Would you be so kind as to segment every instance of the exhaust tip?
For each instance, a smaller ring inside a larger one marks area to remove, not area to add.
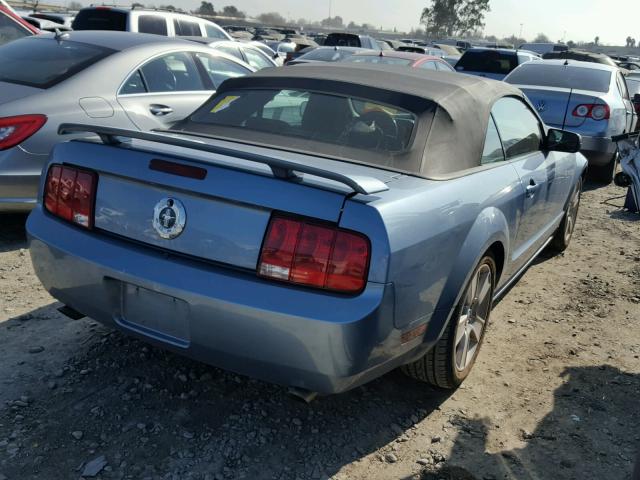
[[[318,393],[304,389],[296,387],[289,387],[288,391],[289,395],[298,400],[305,402],[306,404],[310,404],[318,395]]]
[[[85,317],[85,315],[72,308],[67,305],[65,305],[57,309],[58,311],[69,318],[73,320],[77,320],[81,319]]]

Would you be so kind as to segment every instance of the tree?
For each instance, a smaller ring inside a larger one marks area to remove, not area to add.
[[[597,46],[599,45],[600,37],[598,36],[596,36],[594,40],[594,45]]]
[[[336,16],[334,17],[330,17],[326,18],[321,21],[321,25],[324,27],[331,28],[343,28],[344,26],[343,20],[341,16]]]
[[[72,1],[68,4],[67,8],[72,11],[74,11],[79,10],[83,8],[83,6],[80,2],[76,1]]]
[[[535,37],[534,42],[535,43],[549,43],[550,41],[549,37],[543,33],[540,33]]]
[[[348,25],[347,24],[347,29],[350,30],[355,30],[360,28],[360,26],[353,21],[350,21]]]
[[[213,4],[209,2],[203,0],[201,3],[200,7],[196,10],[196,13],[203,15],[213,16],[217,14],[216,13]]]
[[[426,28],[427,35],[433,37],[450,37],[461,36],[471,31],[484,28],[484,17],[487,12],[490,11],[489,0],[431,0],[431,6],[424,8],[421,16],[420,21]]]
[[[573,40],[569,40],[566,44],[568,47],[572,49],[576,47],[577,45]]]
[[[233,6],[229,5],[231,6],[226,6],[223,8],[222,15],[228,17],[241,18],[245,18],[246,14],[238,9],[237,7]]]
[[[285,25],[287,22],[283,16],[276,12],[269,12],[258,15],[257,19],[261,23],[269,25]]]
[[[135,3],[132,3],[132,8],[145,8],[145,5],[141,3],[137,2],[133,2]]]

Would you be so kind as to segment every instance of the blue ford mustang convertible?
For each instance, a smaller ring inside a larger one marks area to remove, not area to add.
[[[455,388],[467,377],[477,357],[494,302],[548,244],[561,251],[567,247],[574,229],[586,163],[577,134],[546,128],[520,91],[510,85],[476,77],[382,66],[344,64],[266,70],[247,77],[228,80],[208,102],[170,130],[147,133],[84,125],[62,125],[60,133],[94,132],[95,140],[70,141],[55,147],[41,180],[39,204],[27,220],[30,250],[35,269],[46,289],[74,316],[85,315],[137,337],[223,368],[307,392],[340,393],[401,366],[408,375],[444,388]]]

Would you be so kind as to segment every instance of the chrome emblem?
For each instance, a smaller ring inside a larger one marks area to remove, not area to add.
[[[159,236],[165,239],[173,239],[180,235],[184,229],[186,222],[186,213],[183,205],[179,200],[171,198],[165,198],[156,204],[154,209],[153,226]]]
[[[539,101],[535,104],[537,111],[541,113],[545,111],[546,109],[546,103],[542,100]]]

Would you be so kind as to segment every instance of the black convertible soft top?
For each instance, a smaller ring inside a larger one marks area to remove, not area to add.
[[[401,170],[416,171],[427,177],[440,177],[471,168],[479,166],[485,139],[490,111],[496,100],[506,96],[525,97],[520,90],[508,84],[476,76],[386,65],[323,63],[319,65],[308,64],[276,69],[265,69],[250,75],[226,80],[217,91],[217,95],[240,89],[304,89],[327,93],[351,95],[402,107],[421,114],[417,109],[435,103],[437,108],[425,139],[420,139],[424,147],[424,157],[420,165],[413,165]]]

